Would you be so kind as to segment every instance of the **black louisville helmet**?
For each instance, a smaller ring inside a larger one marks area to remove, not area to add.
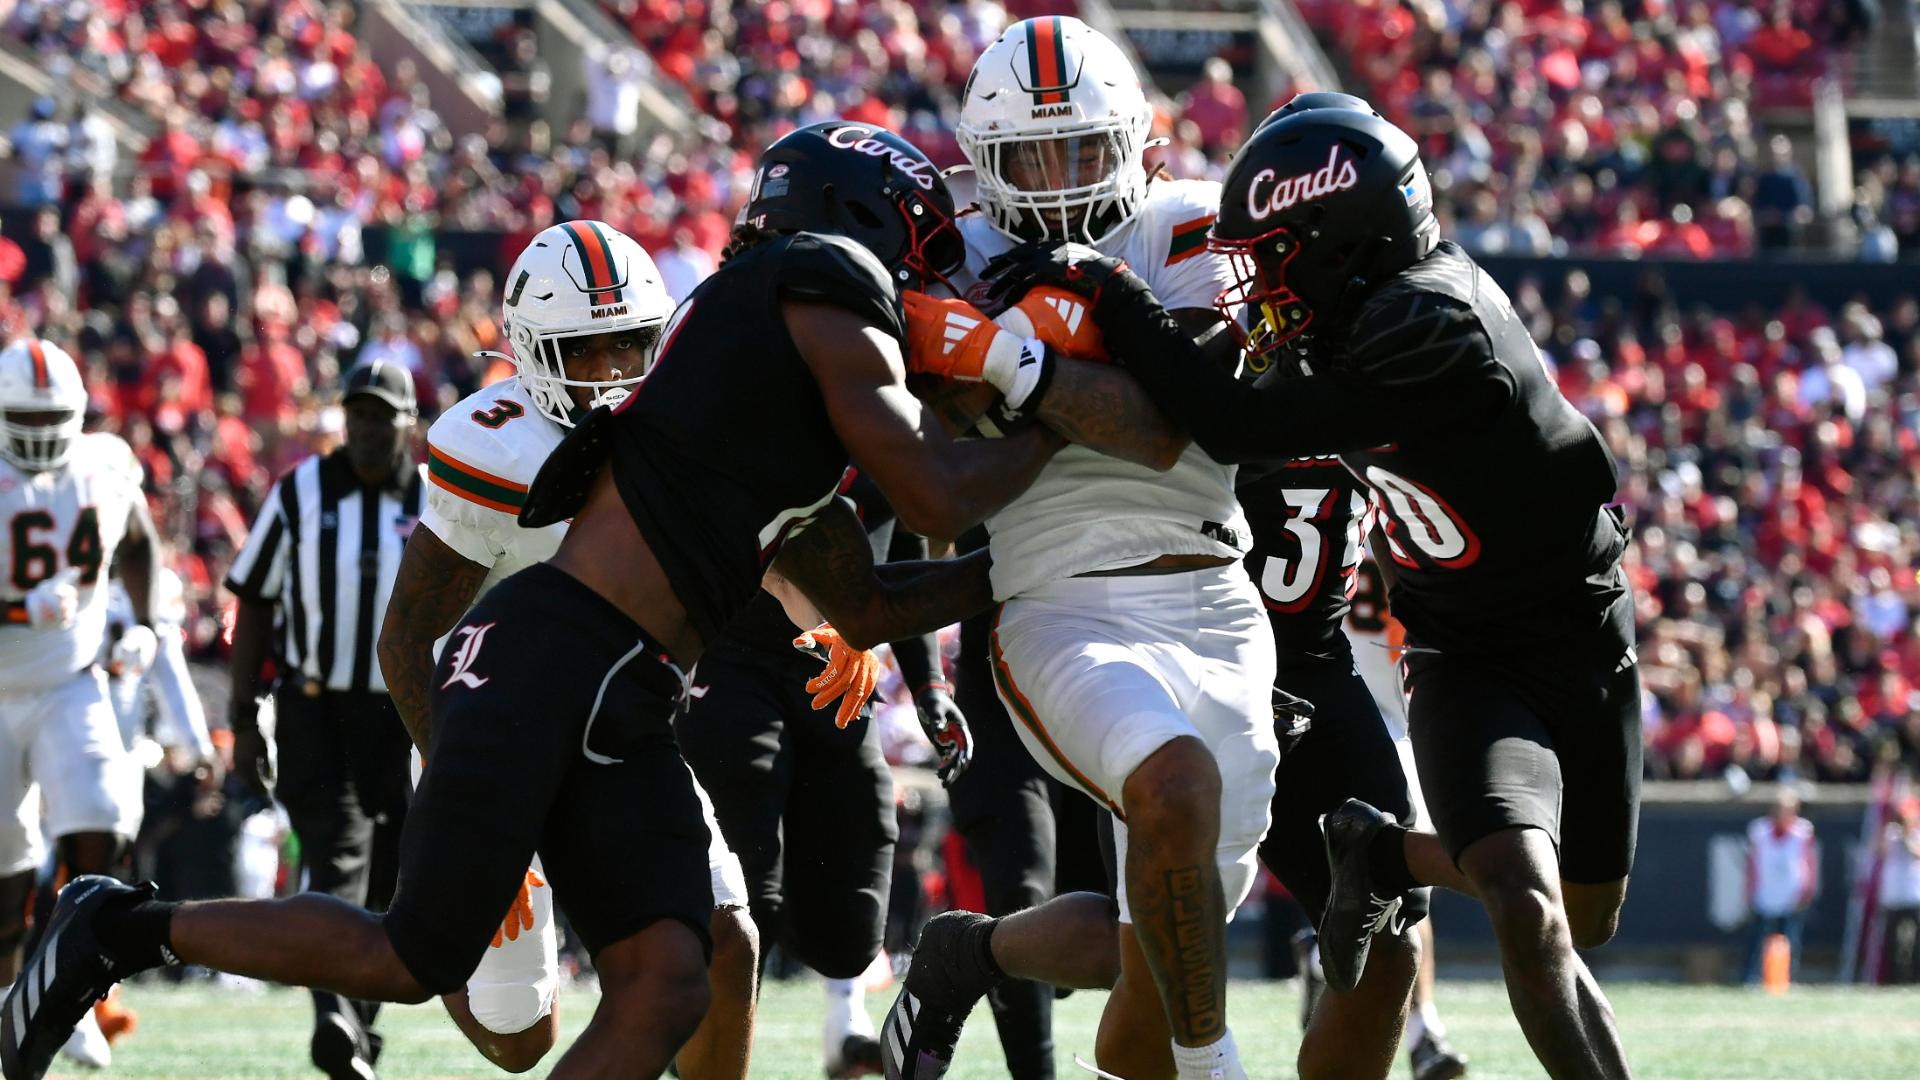
[[[1294,95],[1284,104],[1274,110],[1255,128],[1256,132],[1281,119],[1305,111],[1316,109],[1346,109],[1378,116],[1377,110],[1364,98],[1336,91],[1309,91]]]
[[[1369,281],[1380,281],[1425,257],[1439,241],[1430,184],[1413,138],[1375,113],[1342,106],[1300,108],[1264,123],[1235,156],[1222,186],[1220,212],[1209,234],[1209,247],[1232,260],[1235,280],[1216,303],[1231,320],[1243,304],[1247,306],[1249,353],[1257,357],[1300,335],[1316,318],[1327,318]]]
[[[915,146],[891,130],[845,120],[828,120],[800,128],[777,140],[762,154],[743,220],[757,228],[780,233],[804,231],[842,235],[859,243],[874,253],[904,287],[922,287],[928,279],[944,281],[965,262],[965,244],[954,224],[955,206],[938,168]]]

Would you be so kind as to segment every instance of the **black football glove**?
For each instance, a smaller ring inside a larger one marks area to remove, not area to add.
[[[1293,750],[1310,730],[1314,708],[1312,703],[1277,687],[1271,690],[1273,718],[1282,757]]]
[[[989,283],[988,310],[1002,310],[1018,302],[1029,290],[1038,285],[1052,285],[1090,300],[1097,320],[1103,303],[1125,299],[1128,295],[1150,292],[1144,282],[1132,272],[1124,260],[1105,255],[1087,245],[1051,241],[1022,243],[990,261],[980,275]]]
[[[918,692],[914,699],[915,709],[924,733],[932,743],[938,755],[937,774],[943,785],[948,786],[969,768],[973,751],[971,735],[963,714],[944,685],[934,684]]]

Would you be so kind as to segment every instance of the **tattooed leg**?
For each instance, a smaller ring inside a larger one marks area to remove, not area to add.
[[[1134,930],[1159,993],[1175,1043],[1192,1047],[1211,1045],[1226,1033],[1225,901],[1215,860],[1219,834],[1220,777],[1210,752],[1199,739],[1188,737],[1175,740],[1160,748],[1129,776],[1122,790],[1127,819],[1126,881]]]

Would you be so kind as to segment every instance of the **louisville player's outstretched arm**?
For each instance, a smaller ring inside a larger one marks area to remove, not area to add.
[[[1036,427],[1006,439],[956,442],[904,384],[905,368],[898,340],[846,307],[790,300],[782,306],[789,332],[820,388],[832,425],[856,464],[877,483],[907,528],[930,538],[949,540],[1010,502],[1030,485],[1042,466],[1063,443],[1053,432]]]
[[[862,649],[927,634],[989,608],[993,604],[987,548],[952,560],[918,560],[875,564],[868,534],[848,502],[837,499],[803,528],[787,538],[768,573],[767,588],[779,598],[796,624],[806,628],[821,620],[830,622],[853,647]],[[820,617],[815,621],[790,591],[795,589]]]

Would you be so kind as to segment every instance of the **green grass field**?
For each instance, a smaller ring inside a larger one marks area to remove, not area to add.
[[[1920,992],[1797,988],[1782,999],[1731,989],[1624,983],[1609,987],[1638,1075],[1676,1080],[1821,1078],[1908,1080],[1920,1075]],[[307,1062],[308,999],[304,992],[239,993],[202,987],[185,989],[133,986],[126,999],[141,1017],[141,1029],[118,1049],[113,1069],[101,1076],[136,1078],[221,1078],[317,1077]],[[1507,1009],[1503,987],[1489,982],[1442,983],[1441,1007],[1456,1045],[1473,1058],[1473,1077],[1534,1078],[1541,1075]],[[770,983],[760,1009],[753,1077],[778,1080],[819,1077],[820,990],[815,982]],[[471,1051],[436,1005],[392,1010],[381,1021],[389,1041],[378,1074],[385,1079],[502,1076]],[[1231,999],[1236,1037],[1253,1078],[1288,1077],[1298,1036],[1296,990],[1291,984],[1235,983]],[[1062,1080],[1085,1075],[1071,1065],[1074,1052],[1090,1056],[1100,994],[1080,993],[1061,1003],[1055,1018]],[[967,1031],[952,1078],[986,1080],[1004,1075],[992,1024],[983,1009]],[[590,994],[569,993],[561,1007],[569,1038],[593,1006]],[[869,996],[877,1020],[890,994]]]

